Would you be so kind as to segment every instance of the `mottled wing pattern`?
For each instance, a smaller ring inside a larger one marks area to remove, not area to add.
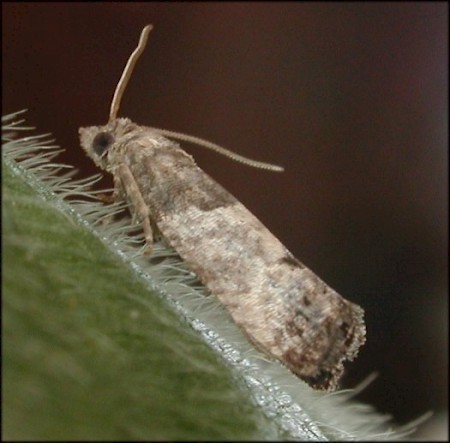
[[[343,360],[352,360],[365,340],[365,331],[362,308],[344,299],[293,256],[267,228],[235,198],[197,166],[192,158],[172,142],[151,132],[144,132],[127,143],[122,153],[134,176],[144,199],[149,206],[152,220],[165,238],[178,253],[190,269],[196,273],[207,289],[225,305],[234,320],[256,346],[270,356],[277,358],[313,387],[320,389],[334,389],[343,369]]]

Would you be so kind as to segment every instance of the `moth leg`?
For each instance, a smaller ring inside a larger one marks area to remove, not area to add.
[[[148,207],[143,199],[136,182],[128,166],[122,163],[118,166],[117,171],[124,193],[127,197],[132,205],[133,209],[132,213],[133,219],[137,219],[141,220],[146,244],[146,248],[145,255],[150,255],[153,248],[153,232],[150,221],[150,212]]]
[[[120,200],[121,196],[123,196],[123,190],[119,178],[114,177],[114,188],[113,192],[109,194],[103,193],[97,195],[98,200],[106,204],[110,204]],[[114,220],[114,215],[110,215],[103,218],[101,224],[106,225],[110,223]]]
[[[103,193],[97,195],[98,199],[104,203],[113,203],[119,200],[120,200],[121,196],[123,196],[123,189],[121,185],[120,179],[116,177],[114,177],[114,188],[112,193],[111,194]]]
[[[100,201],[104,203],[112,203],[116,200],[115,199],[113,194],[100,193],[102,194],[98,194],[98,196],[97,196]]]

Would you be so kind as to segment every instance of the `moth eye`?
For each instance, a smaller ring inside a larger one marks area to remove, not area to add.
[[[95,153],[99,156],[100,156],[114,143],[114,139],[113,135],[107,132],[101,132],[94,137],[92,144],[92,148]]]

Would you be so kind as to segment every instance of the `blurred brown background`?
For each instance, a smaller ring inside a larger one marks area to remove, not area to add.
[[[375,369],[380,378],[359,397],[404,423],[428,410],[441,411],[447,407],[448,325],[447,240],[448,6],[444,3],[62,3],[3,3],[3,114],[28,107],[27,120],[42,132],[52,132],[60,145],[67,149],[64,160],[79,167],[84,176],[96,171],[78,147],[77,127],[106,123],[113,89],[145,23],[154,23],[148,48],[138,65],[122,104],[121,114],[141,124],[179,131],[209,139],[246,156],[286,166],[285,174],[268,173],[242,166],[201,148],[186,146],[201,166],[250,208],[291,251],[336,290],[365,309],[369,340],[354,363],[349,365],[344,385],[352,387]]]

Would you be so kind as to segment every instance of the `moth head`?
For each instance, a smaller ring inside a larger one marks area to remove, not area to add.
[[[80,143],[83,149],[86,153],[100,169],[108,170],[112,160],[113,154],[121,145],[125,145],[129,137],[129,133],[134,131],[138,127],[128,119],[119,118],[103,126],[96,126],[80,128],[79,131]]]
[[[94,162],[99,167],[106,170],[108,165],[108,154],[114,146],[116,139],[114,132],[105,127],[87,127],[79,129],[80,141],[82,147],[86,153]]]

